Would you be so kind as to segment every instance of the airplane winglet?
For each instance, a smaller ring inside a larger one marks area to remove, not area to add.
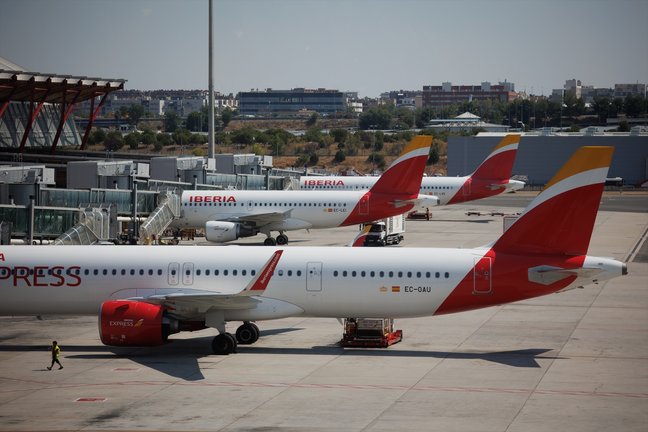
[[[241,293],[244,295],[255,295],[262,294],[268,286],[274,271],[284,250],[277,250],[264,265],[259,273],[250,282]]]

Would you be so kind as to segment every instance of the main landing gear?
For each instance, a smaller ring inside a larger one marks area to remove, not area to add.
[[[255,343],[259,337],[259,328],[253,323],[247,321],[237,328],[236,337],[229,333],[225,332],[215,336],[212,342],[212,349],[215,354],[220,355],[228,355],[236,352],[238,344],[247,345]]]
[[[285,234],[281,233],[275,238],[277,239],[272,238],[269,234],[267,234],[267,238],[263,241],[265,246],[286,245],[288,242],[288,238]]]

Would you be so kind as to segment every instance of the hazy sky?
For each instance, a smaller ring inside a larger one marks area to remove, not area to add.
[[[566,79],[579,78],[586,85],[609,88],[615,83],[648,83],[648,0],[237,0],[214,0],[215,90],[226,93],[268,88],[320,87],[359,92],[360,96],[378,96],[381,92],[400,89],[421,90],[423,85],[439,85],[445,81],[460,84],[496,83],[505,79],[516,84],[516,90],[545,94],[562,87]],[[0,55],[30,71],[127,79],[126,89],[207,89],[208,0],[0,0]]]

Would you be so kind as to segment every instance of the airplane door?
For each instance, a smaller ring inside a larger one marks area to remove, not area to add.
[[[486,257],[480,258],[474,257],[474,285],[473,294],[490,294],[492,289],[491,264],[491,257]]]
[[[168,284],[171,285],[176,285],[179,283],[179,279],[180,265],[181,264],[173,262],[169,264],[168,269]]]
[[[462,188],[462,192],[464,197],[467,197],[471,195],[471,188],[472,178],[468,178]]]
[[[361,198],[359,202],[359,214],[362,215],[368,215],[369,213],[369,199],[367,195],[366,194],[361,197]]]
[[[310,292],[320,292],[322,289],[322,262],[308,262],[307,265],[306,286],[306,290]]]
[[[183,285],[187,286],[193,284],[193,280],[194,264],[192,263],[183,263],[182,276],[182,281]]]

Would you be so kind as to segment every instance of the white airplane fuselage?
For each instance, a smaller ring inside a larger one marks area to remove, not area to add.
[[[96,315],[102,302],[108,300],[144,298],[156,295],[212,293],[235,294],[248,284],[272,253],[270,248],[229,246],[220,247],[72,246],[51,247],[13,246],[2,249],[0,256],[0,315],[81,314]],[[433,315],[459,284],[473,284],[473,269],[490,249],[346,248],[306,247],[291,247],[283,249],[283,255],[267,288],[254,309],[225,310],[225,319],[229,321],[272,319],[298,315],[312,317],[411,317]],[[512,264],[500,266],[501,271],[495,271],[495,257],[492,258],[493,275],[475,282],[479,305],[464,304],[462,310],[498,304],[500,295],[508,299],[507,291],[515,292],[523,298],[529,267],[541,265],[565,265],[554,257],[538,257],[520,261],[519,257],[501,257],[497,254],[497,260],[507,260]],[[584,263],[605,267],[606,273],[597,275],[597,281],[622,274],[617,261],[587,257]],[[578,279],[569,281],[561,289],[592,282]],[[539,295],[537,287],[528,292],[528,297]],[[54,248],[61,252],[53,257]],[[196,315],[207,312],[196,310]]]
[[[509,180],[502,183],[500,187],[496,188],[491,184],[472,187],[470,175],[460,177],[423,177],[419,194],[434,196],[439,199],[439,205],[447,205],[450,201],[459,202],[472,200],[507,192],[515,191],[523,188],[526,183],[515,180]],[[300,179],[300,190],[307,190],[326,191],[337,190],[358,191],[370,189],[379,177],[372,176],[351,176],[347,177],[331,176],[305,176]]]
[[[288,213],[285,219],[272,224],[271,230],[286,229],[330,228],[341,226],[353,211],[360,200],[365,195],[367,191],[330,191],[316,194],[306,191],[247,191],[219,192],[219,201],[210,200],[197,202],[190,197],[203,195],[196,191],[183,192],[181,216],[171,224],[176,227],[203,227],[206,221],[213,220],[225,220],[271,213]],[[370,212],[369,202],[366,207],[361,211]],[[206,191],[203,197],[210,197],[211,193]]]

